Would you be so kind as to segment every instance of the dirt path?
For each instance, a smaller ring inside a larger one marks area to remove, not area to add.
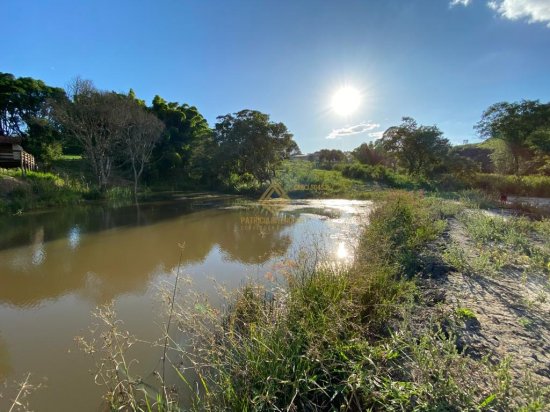
[[[490,360],[499,361],[509,357],[512,376],[516,379],[524,378],[527,371],[532,375],[532,380],[545,386],[550,384],[550,295],[546,278],[542,276],[523,276],[522,268],[509,265],[504,267],[496,274],[488,275],[480,273],[461,273],[455,268],[447,267],[431,278],[429,289],[439,291],[444,308],[451,313],[458,313],[462,307],[474,312],[475,317],[459,319],[459,346],[464,346],[470,355],[476,357],[488,356]],[[459,245],[468,260],[476,255],[479,246],[469,238],[466,231],[459,221],[451,219],[444,237],[436,247],[443,253],[449,244]]]

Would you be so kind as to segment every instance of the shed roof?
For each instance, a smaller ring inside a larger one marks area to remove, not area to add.
[[[12,137],[8,136],[0,135],[0,143],[7,143],[16,144],[20,144],[22,143],[22,139],[19,137]]]

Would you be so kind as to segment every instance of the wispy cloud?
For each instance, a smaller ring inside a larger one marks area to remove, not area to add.
[[[471,3],[471,1],[473,0],[452,0],[450,4],[452,8],[453,7],[458,5],[467,6]]]
[[[497,12],[500,17],[510,20],[527,20],[528,23],[545,23],[550,28],[550,0],[487,0],[487,6]],[[467,6],[471,4],[473,0],[450,0],[450,6],[453,7],[458,5]]]
[[[329,139],[335,139],[347,136],[363,133],[379,128],[380,124],[369,122],[363,122],[355,125],[333,130],[326,138]]]
[[[530,23],[545,23],[550,29],[550,1],[546,0],[493,0],[488,2],[489,7],[496,11],[504,18],[511,20],[516,20],[525,19]]]

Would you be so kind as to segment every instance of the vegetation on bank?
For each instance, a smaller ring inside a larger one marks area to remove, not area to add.
[[[509,410],[544,411],[550,404],[550,394],[547,389],[528,379],[518,378],[511,373],[509,359],[490,360],[488,356],[474,357],[460,342],[464,323],[476,321],[476,311],[462,305],[450,311],[434,303],[424,287],[437,275],[433,269],[432,245],[447,231],[448,220],[469,216],[465,204],[401,192],[390,192],[372,213],[361,237],[353,266],[336,268],[317,254],[285,262],[280,271],[281,281],[273,284],[250,282],[229,295],[224,311],[203,296],[192,292],[178,293],[177,281],[168,297],[169,317],[166,337],[159,342],[166,347],[163,366],[158,371],[159,387],[155,389],[132,377],[127,349],[137,341],[121,328],[111,307],[100,308],[97,315],[103,326],[99,347],[81,340],[87,351],[94,354],[101,367],[98,373],[108,388],[107,398],[113,410],[230,410],[405,410],[409,411],[438,410]],[[548,233],[548,222],[528,222],[520,219],[510,230],[494,223],[472,224],[472,235],[482,242],[496,242],[523,247],[522,233],[532,229],[539,233]],[[177,371],[185,394],[176,395],[163,385],[166,368]],[[176,339],[170,324],[183,332],[184,340]],[[541,259],[548,265],[549,254]]]
[[[462,193],[467,190],[478,190],[487,194],[486,202],[492,198],[494,206],[501,193],[519,196],[550,197],[550,176],[519,176],[477,173],[464,177],[449,175],[442,175],[435,179],[416,177],[395,171],[383,165],[374,166],[357,163],[339,163],[327,168],[306,160],[286,160],[281,163],[276,170],[274,179],[279,182],[291,198],[329,198],[333,197],[363,199],[378,198],[380,191],[395,189],[416,190],[423,190],[427,193],[440,194],[451,192]],[[134,200],[134,193],[130,182],[121,180],[102,194],[91,181],[90,173],[79,156],[64,156],[52,163],[51,172],[28,172],[25,176],[19,171],[5,171],[0,174],[0,214],[10,214],[21,213],[34,209],[70,205],[90,201],[103,200],[121,202],[128,202]],[[142,189],[140,199],[159,191],[188,190],[211,190],[248,195],[258,197],[266,188],[254,180],[244,181],[239,175],[231,174],[225,186],[217,187],[187,185],[183,182],[167,182],[155,184]]]
[[[452,146],[437,126],[420,125],[413,118],[403,117],[401,124],[389,127],[379,139],[361,145],[351,152],[324,149],[304,157],[313,164],[301,161],[291,164],[288,159],[304,158],[285,123],[272,121],[268,114],[248,109],[219,116],[212,128],[196,107],[185,103],[169,102],[156,95],[149,105],[130,90],[126,93],[100,90],[89,80],[75,79],[66,90],[50,87],[40,80],[0,73],[0,135],[22,138],[24,149],[36,156],[42,169],[57,175],[64,183],[37,185],[38,174],[26,186],[32,186],[32,195],[15,192],[15,199],[8,197],[0,186],[0,213],[79,201],[88,197],[105,198],[109,189],[122,193],[132,190],[136,201],[140,188],[156,190],[209,190],[260,194],[273,179],[284,180],[286,190],[297,196],[332,196],[363,197],[364,189],[392,188],[443,191],[473,189],[527,196],[550,196],[550,104],[537,101],[505,102],[496,103],[483,112],[475,128],[480,136],[488,140],[476,145]],[[66,156],[76,156],[79,160],[71,163]],[[66,174],[59,169],[60,165],[69,166]],[[83,192],[81,182],[85,183],[88,193]],[[42,180],[52,179],[44,175]]]
[[[113,203],[128,202],[134,199],[133,191],[127,186],[117,186],[107,189],[105,193],[101,193],[85,180],[74,175],[43,172],[28,171],[23,174],[20,170],[11,170],[0,173],[0,214],[18,214],[25,213],[30,210],[73,205],[88,201],[104,200]]]
[[[529,176],[520,176],[496,174],[480,174],[473,175],[470,183],[471,187],[490,192],[497,193],[504,193],[510,195],[536,197],[550,197],[550,176],[535,175]]]
[[[21,170],[5,172],[0,177],[0,214],[6,213],[15,214],[32,209],[74,204],[80,202],[89,193],[89,189],[80,182],[72,179],[64,179],[53,173],[27,171],[23,177]]]

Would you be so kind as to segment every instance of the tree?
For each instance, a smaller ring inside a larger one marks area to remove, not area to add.
[[[191,158],[196,158],[195,150],[201,150],[203,140],[207,140],[211,136],[211,131],[205,118],[201,115],[196,107],[167,101],[157,95],[153,100],[151,110],[165,125],[163,135],[153,153],[157,176],[164,175],[170,175],[180,177],[185,173],[188,177],[191,173],[189,169]],[[197,173],[199,168],[195,167],[193,172]]]
[[[101,191],[105,190],[109,181],[119,136],[123,126],[119,116],[120,108],[124,101],[124,96],[110,92],[105,92],[97,90],[90,81],[77,78],[69,88],[71,100],[56,105],[54,112],[56,118],[63,126],[65,130],[73,138],[77,140],[83,149],[85,158],[98,178],[98,185]]]
[[[533,156],[545,156],[549,154],[548,131],[550,127],[550,103],[542,104],[537,100],[525,100],[513,103],[501,102],[492,105],[482,113],[482,117],[475,127],[480,135],[487,138],[498,138],[505,142],[513,159],[512,171],[516,174],[520,174],[522,163],[532,160]]]
[[[61,135],[58,125],[54,121],[51,115],[52,101],[62,101],[66,99],[65,91],[60,88],[47,86],[43,81],[27,77],[18,78],[8,73],[0,73],[0,135],[22,136],[25,149],[40,157],[45,150],[45,147],[60,141]]]
[[[540,127],[528,136],[527,143],[528,147],[532,150],[533,155],[529,165],[529,170],[541,174],[550,175],[550,127]]]
[[[214,140],[217,146],[217,160],[221,166],[221,172],[227,178],[232,172],[242,176],[249,174],[261,183],[269,181],[275,176],[275,168],[283,160],[288,158],[299,150],[291,134],[283,123],[270,122],[269,115],[253,110],[243,110],[236,113],[218,117],[214,130]]]
[[[135,99],[135,95],[130,94],[128,98],[122,99],[118,112],[120,130],[118,139],[118,144],[125,159],[130,163],[132,170],[134,182],[134,196],[137,203],[138,182],[141,177],[145,167],[151,158],[152,152],[164,129],[164,124],[155,115],[151,113],[141,104],[139,100]]]
[[[352,152],[352,154],[356,160],[363,164],[374,165],[384,164],[385,157],[382,149],[380,145],[376,145],[373,141],[368,143],[363,143]]]
[[[418,126],[417,122],[413,119],[408,117],[403,117],[401,125],[388,128],[384,133],[379,144],[391,155],[395,155],[400,165],[410,174],[414,175],[429,176],[435,172],[444,162],[448,155],[450,149],[450,145],[447,139],[443,138],[443,133],[435,126]]]
[[[318,154],[319,156],[319,162],[324,163],[334,163],[344,161],[346,158],[345,154],[340,150],[321,149]]]

